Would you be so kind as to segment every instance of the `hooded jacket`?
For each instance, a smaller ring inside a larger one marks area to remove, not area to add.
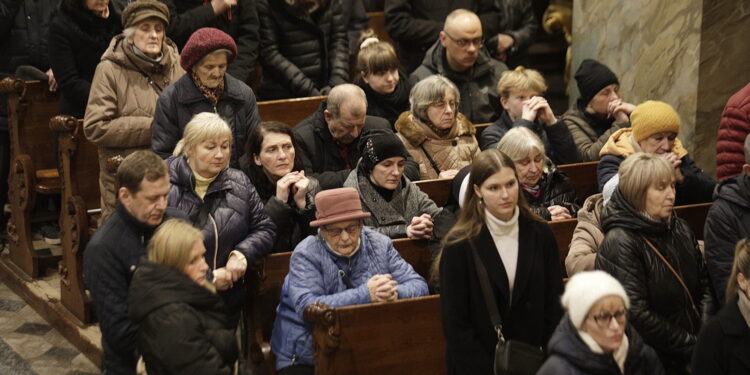
[[[474,125],[461,113],[457,114],[456,122],[446,138],[441,139],[426,125],[413,118],[410,112],[403,112],[395,124],[397,135],[401,140],[409,154],[419,166],[419,179],[425,180],[438,178],[440,171],[454,169],[458,170],[471,163],[473,159],[480,151],[475,135],[476,131]]]
[[[723,305],[727,282],[730,275],[734,259],[736,243],[741,239],[750,237],[750,178],[743,173],[738,176],[726,179],[719,184],[714,195],[715,201],[708,212],[704,227],[705,255],[708,272],[712,280],[717,300]]]
[[[611,119],[598,118],[598,116],[587,113],[578,107],[575,107],[564,114],[562,118],[569,130],[583,162],[596,161],[600,159],[600,153],[601,149],[613,133],[623,128],[630,127],[630,122]]]
[[[163,158],[167,158],[172,155],[175,147],[184,134],[184,130],[188,122],[197,114],[203,112],[214,112],[227,122],[232,132],[232,145],[230,167],[239,169],[239,160],[249,134],[260,121],[255,95],[250,87],[230,74],[224,74],[224,89],[215,106],[198,90],[190,74],[187,74],[165,89],[158,99],[152,123],[151,144],[152,149]]]
[[[404,299],[428,295],[428,288],[426,282],[408,263],[403,260],[393,246],[390,238],[365,226],[361,231],[359,249],[349,257],[340,256],[332,252],[321,235],[310,236],[298,244],[291,257],[288,272],[281,290],[281,298],[272,332],[271,347],[276,357],[276,370],[295,364],[313,365],[313,344],[310,324],[303,320],[303,313],[306,307],[318,301],[334,308],[371,302],[366,283],[375,274],[392,274],[392,279],[398,282],[398,299]],[[347,279],[352,287],[346,286]]]
[[[284,0],[257,0],[257,7],[260,24],[261,56],[263,75],[259,96],[265,100],[313,96],[327,94],[326,89],[349,81],[349,51],[346,31],[347,23],[340,0],[328,0],[325,7],[310,14],[290,5]]]
[[[614,374],[631,375],[659,375],[664,374],[664,370],[654,350],[646,344],[630,323],[624,328],[629,344],[624,369],[622,373],[611,353],[594,353],[581,338],[576,328],[565,313],[552,336],[547,347],[548,358],[536,374],[541,375],[610,375]]]
[[[600,217],[604,204],[604,200],[601,192],[587,198],[583,205],[577,212],[577,224],[574,230],[568,253],[565,260],[567,275],[570,277],[579,272],[588,271],[593,270],[596,257],[597,251],[604,238],[604,234],[602,231]]]
[[[148,261],[143,261],[133,277],[128,298],[129,312],[130,319],[138,326],[137,343],[140,354],[143,356],[148,374],[152,375],[169,374],[205,374],[228,375],[234,374],[234,364],[238,357],[238,349],[234,329],[230,326],[226,309],[220,297],[195,282],[175,268]]]
[[[656,221],[646,217],[627,201],[617,189],[602,212],[602,225],[605,237],[596,257],[595,268],[608,272],[620,281],[625,289],[631,302],[629,322],[642,336],[645,342],[656,350],[668,373],[682,371],[689,362],[701,324],[702,318],[712,306],[708,275],[696,239],[687,223],[673,213],[667,221]],[[690,299],[674,274],[647,244],[644,239],[650,241],[680,275],[690,292]],[[695,304],[700,317],[691,308],[691,299]]]
[[[249,179],[243,172],[232,168],[224,169],[208,187],[203,200],[195,192],[195,178],[192,170],[183,155],[166,160],[169,171],[171,187],[168,198],[169,206],[178,208],[188,216],[190,222],[202,231],[206,250],[206,260],[211,270],[225,266],[232,251],[237,250],[245,256],[249,267],[257,261],[270,252],[274,244],[276,227],[266,213],[263,203]],[[224,299],[230,309],[235,309],[240,307],[245,295],[245,285],[237,282],[233,288],[219,293]]]
[[[682,160],[680,170],[684,178],[683,182],[675,183],[676,193],[675,205],[682,205],[711,202],[716,182],[702,171],[692,160],[677,137],[672,151]],[[632,128],[624,128],[614,133],[600,151],[601,159],[597,168],[597,175],[600,192],[606,183],[619,171],[619,166],[625,158],[641,150],[637,143],[631,138]]]
[[[492,58],[484,47],[479,49],[477,59],[472,67],[464,72],[459,73],[452,70],[448,64],[445,49],[438,39],[427,52],[421,65],[410,75],[409,79],[411,86],[432,75],[439,74],[444,76],[453,82],[459,90],[460,98],[458,111],[463,114],[472,122],[476,124],[491,122],[498,118],[501,109],[495,87],[503,72],[509,69],[505,64]]]
[[[412,218],[427,213],[434,219],[443,211],[431,199],[406,177],[402,176],[400,182],[393,192],[391,201],[386,201],[376,190],[370,181],[369,176],[365,176],[362,171],[361,162],[356,169],[352,170],[344,184],[344,187],[353,187],[359,192],[363,210],[372,214],[371,216],[363,219],[364,224],[381,233],[393,238],[402,238],[407,236],[406,229],[411,222]]]
[[[569,130],[561,118],[553,125],[547,126],[539,121],[530,122],[520,117],[512,121],[507,111],[503,111],[500,117],[488,127],[483,130],[479,138],[480,148],[483,150],[495,148],[507,131],[517,126],[523,126],[533,131],[542,141],[544,145],[546,154],[552,161],[556,165],[575,163],[582,161]]]
[[[736,176],[742,172],[742,166],[746,161],[745,157],[744,146],[745,139],[750,132],[750,84],[748,84],[730,98],[725,107],[721,117],[717,136],[716,149],[717,177],[720,181],[730,177]]]
[[[553,164],[547,162],[547,167],[548,171],[543,174],[538,183],[540,190],[540,196],[537,198],[525,190],[521,189],[528,204],[530,209],[535,213],[546,220],[551,220],[551,215],[548,209],[549,206],[558,205],[564,207],[569,211],[571,217],[575,217],[580,207],[576,202],[576,193],[567,176]]]

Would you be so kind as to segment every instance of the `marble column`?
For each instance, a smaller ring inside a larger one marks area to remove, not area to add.
[[[710,174],[715,174],[715,151],[716,133],[722,110],[729,97],[750,81],[750,49],[747,42],[750,37],[750,1],[708,0],[633,0],[629,1],[609,0],[575,0],[573,12],[573,54],[572,61],[573,75],[584,58],[595,58],[608,66],[619,76],[623,100],[636,104],[651,99],[661,100],[673,105],[680,115],[682,122],[680,137],[700,167]],[[572,106],[578,96],[574,79],[569,86]]]

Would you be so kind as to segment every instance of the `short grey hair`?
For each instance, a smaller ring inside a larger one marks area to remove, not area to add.
[[[750,164],[750,134],[748,134],[748,135],[745,139],[743,150],[744,151],[745,161],[746,164]]]
[[[203,112],[195,115],[187,124],[183,132],[183,136],[175,148],[173,155],[178,156],[183,155],[187,157],[191,156],[199,144],[207,140],[215,139],[221,137],[228,137],[231,145],[232,139],[232,132],[228,124],[217,114],[210,112]]]
[[[429,119],[427,115],[427,110],[429,106],[440,102],[444,99],[446,89],[451,90],[454,94],[456,98],[456,111],[458,111],[460,100],[460,94],[455,84],[445,77],[441,75],[432,75],[418,82],[412,89],[409,96],[410,108],[410,113],[422,122],[429,123]]]
[[[223,48],[209,52],[198,61],[198,62],[193,65],[191,70],[193,70],[193,71],[198,67],[202,65],[204,61],[207,57],[216,55],[222,53],[226,55],[228,61],[233,54],[230,50]]]
[[[341,84],[334,87],[329,93],[327,100],[326,108],[333,118],[340,118],[341,107],[352,102],[353,100],[358,99],[364,104],[364,111],[360,112],[361,107],[353,106],[349,107],[352,115],[359,116],[366,112],[367,106],[367,99],[364,90],[358,86],[353,84]]]
[[[523,126],[516,126],[506,132],[498,143],[497,148],[502,152],[509,156],[514,162],[522,160],[530,156],[531,152],[535,150],[542,154],[542,157],[546,158],[545,147],[540,138],[531,130]]]
[[[136,29],[136,28],[134,25],[123,30],[122,33],[125,37],[126,39],[130,39],[133,35]]]

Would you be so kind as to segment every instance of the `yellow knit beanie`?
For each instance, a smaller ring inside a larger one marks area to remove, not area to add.
[[[633,111],[630,115],[632,134],[635,141],[639,142],[654,134],[664,132],[670,132],[679,133],[680,124],[680,120],[679,116],[672,106],[664,102],[651,100],[640,104]]]

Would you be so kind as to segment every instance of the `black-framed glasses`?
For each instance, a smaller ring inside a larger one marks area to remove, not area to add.
[[[345,231],[346,231],[348,235],[352,236],[358,232],[361,228],[361,224],[354,224],[344,228],[332,228],[324,227],[323,229],[332,237],[339,237]]]
[[[613,313],[603,313],[591,316],[600,328],[607,328],[611,323],[612,319],[615,319],[620,326],[626,323],[627,317],[627,310],[622,309]]]
[[[459,46],[459,47],[464,48],[468,47],[470,44],[478,48],[480,48],[484,42],[484,41],[483,37],[479,37],[472,39],[457,39],[451,36],[447,31],[443,30],[443,31],[448,37],[450,39]]]

